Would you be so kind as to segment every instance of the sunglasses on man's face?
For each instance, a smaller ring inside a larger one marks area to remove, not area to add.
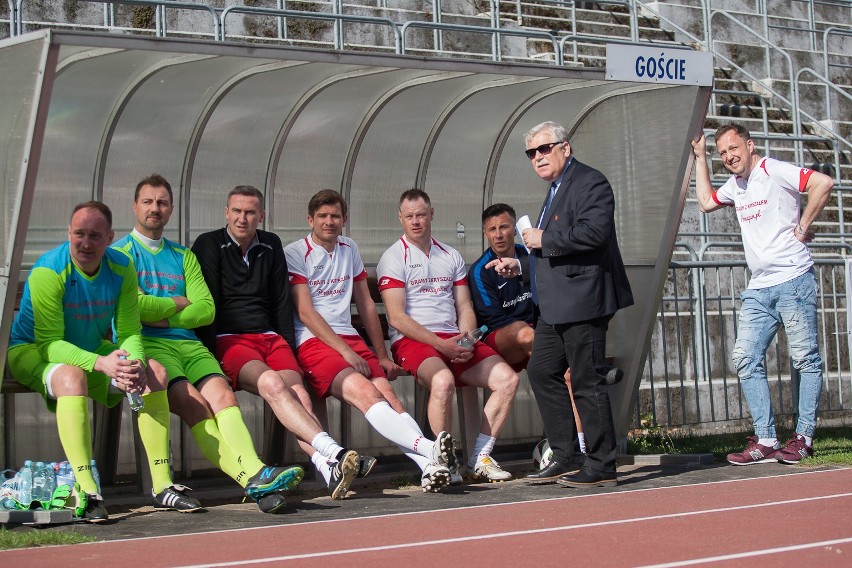
[[[543,144],[535,148],[532,148],[525,150],[525,153],[528,158],[531,159],[535,158],[537,152],[543,155],[549,155],[555,146],[562,144],[561,140],[559,142],[555,142]]]

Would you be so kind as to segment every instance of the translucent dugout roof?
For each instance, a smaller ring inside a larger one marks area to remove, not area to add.
[[[39,254],[64,240],[71,207],[94,197],[112,207],[117,236],[132,228],[131,202],[136,181],[153,172],[171,180],[177,206],[166,236],[189,245],[199,233],[224,225],[225,196],[234,185],[253,184],[267,196],[266,229],[276,231],[286,243],[307,234],[307,201],[320,188],[338,189],[351,205],[347,233],[358,241],[368,268],[401,232],[396,215],[400,192],[416,186],[429,192],[435,208],[434,235],[459,249],[469,263],[482,253],[484,242],[480,228],[482,208],[495,202],[508,202],[521,214],[537,214],[546,191],[524,155],[523,132],[549,119],[567,126],[576,158],[603,171],[615,190],[617,232],[637,302],[612,322],[608,349],[628,376],[613,399],[617,425],[626,426],[683,206],[691,163],[690,137],[702,128],[710,87],[605,81],[605,70],[478,62],[153,38],[114,34],[43,31],[0,42],[0,186],[3,202],[3,283],[6,287],[0,353],[2,363],[18,281]],[[464,239],[456,232],[459,222],[465,227]]]

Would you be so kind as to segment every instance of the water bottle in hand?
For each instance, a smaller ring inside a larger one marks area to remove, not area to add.
[[[127,390],[126,395],[127,399],[132,410],[137,412],[144,407],[144,402],[141,395],[138,391],[131,392]],[[126,356],[122,355],[119,358],[126,361]]]
[[[458,340],[458,345],[468,348],[472,348],[477,341],[481,340],[487,331],[489,329],[484,325],[470,332],[464,337]]]

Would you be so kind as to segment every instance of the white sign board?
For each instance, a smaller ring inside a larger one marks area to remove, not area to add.
[[[606,79],[654,83],[712,86],[714,73],[713,56],[708,52],[660,47],[613,44],[607,44]]]

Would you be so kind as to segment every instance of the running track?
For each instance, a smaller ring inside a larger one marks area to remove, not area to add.
[[[73,559],[75,565],[139,567],[300,566],[455,566],[656,566],[852,566],[852,469],[846,468],[741,480],[560,497],[553,499],[258,528],[1,552],[0,563],[6,566],[63,566]]]

